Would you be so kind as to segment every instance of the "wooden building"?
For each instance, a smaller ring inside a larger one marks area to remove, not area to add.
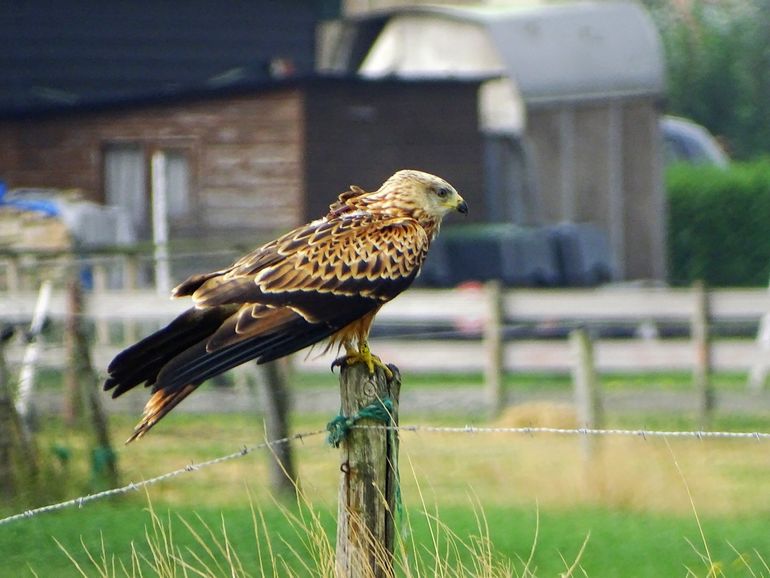
[[[480,131],[484,134],[485,220],[534,227],[570,223],[598,228],[609,241],[616,279],[666,279],[666,207],[662,173],[663,139],[659,124],[665,88],[662,44],[649,16],[638,2],[608,1],[486,6],[420,6],[382,10],[324,24],[318,64],[321,71],[355,73],[367,78],[438,78],[487,77],[480,89]]]
[[[478,219],[483,213],[482,139],[478,129],[477,106],[478,80],[417,81],[309,78],[200,90],[166,96],[111,101],[105,105],[68,106],[64,109],[0,118],[0,178],[10,187],[52,187],[81,189],[87,198],[122,207],[129,213],[140,238],[150,235],[150,157],[157,150],[166,151],[170,222],[173,238],[216,239],[253,244],[255,236],[272,234],[321,215],[335,197],[353,183],[372,190],[399,168],[417,168],[443,175],[463,192]]]

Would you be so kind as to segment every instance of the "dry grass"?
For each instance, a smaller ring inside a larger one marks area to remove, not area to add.
[[[418,491],[415,480],[422,480],[422,491],[439,504],[466,504],[470,488],[489,505],[529,506],[536,502],[546,508],[587,504],[655,512],[689,514],[689,500],[664,439],[607,437],[595,440],[593,458],[585,460],[579,437],[548,435],[418,433],[406,432],[401,435],[401,460],[415,464],[415,476],[405,476],[403,494],[408,505]],[[705,514],[739,514],[767,510],[766,496],[770,494],[770,468],[766,443],[747,440],[703,440],[684,439],[669,442],[698,507]],[[125,479],[142,479],[237,449],[239,443],[259,441],[259,425],[235,418],[217,419],[203,434],[200,430],[204,417],[156,431],[139,443],[118,449]],[[201,471],[175,483],[155,486],[152,491],[153,500],[173,505],[193,503],[205,491],[208,506],[228,506],[240,499],[245,479],[257,500],[268,499],[267,458],[257,455]],[[314,503],[330,508],[335,507],[338,470],[336,454],[319,435],[294,446],[304,491]],[[570,408],[545,404],[534,404],[514,407],[494,425],[569,427],[576,425]],[[321,423],[303,424],[297,429],[314,430],[323,427]]]
[[[414,533],[405,534],[397,546],[397,572],[406,578],[471,576],[532,578],[538,573],[533,561],[538,545],[538,530],[535,526],[530,555],[511,558],[496,553],[484,513],[499,506],[552,509],[602,505],[615,509],[681,514],[700,523],[700,516],[768,512],[766,496],[770,494],[770,468],[766,443],[746,440],[664,440],[652,438],[603,438],[597,441],[593,458],[586,460],[581,450],[581,438],[546,435],[411,433],[402,434],[401,455],[402,490],[408,513],[407,526],[428,526],[428,539],[415,540]],[[327,447],[319,435],[295,446],[302,484],[300,503],[283,508],[283,516],[294,530],[294,539],[276,535],[254,503],[282,507],[270,497],[267,481],[268,455],[259,453],[151,487],[148,499],[165,507],[200,505],[210,508],[242,506],[247,485],[251,496],[254,542],[260,569],[247,571],[228,534],[227,519],[213,525],[200,518],[162,517],[150,510],[145,536],[136,536],[137,544],[130,556],[119,559],[105,548],[91,545],[86,556],[67,548],[80,576],[120,577],[171,576],[334,576],[334,541],[324,529],[315,511],[335,511],[339,471],[336,451]],[[235,450],[239,444],[259,442],[260,429],[250,416],[190,416],[170,423],[137,444],[119,449],[124,481],[138,480]],[[733,549],[737,558],[713,557],[708,534],[702,531],[690,548],[697,554],[697,563],[683,570],[689,576],[721,577],[740,567],[742,576],[770,576],[765,552]],[[576,419],[569,408],[544,404],[514,407],[494,425],[573,427]],[[468,507],[469,494],[476,517],[476,530],[459,535],[443,521],[439,508]],[[586,531],[584,546],[562,561],[563,576],[584,576],[581,560],[589,538]],[[316,430],[323,424],[305,421],[297,430]],[[82,440],[73,440],[73,447],[81,448]],[[118,427],[131,428],[128,420]]]
[[[300,490],[298,508],[289,508],[276,503],[294,534],[293,538],[275,537],[260,510],[250,501],[255,550],[257,555],[257,570],[248,569],[241,559],[238,548],[230,541],[226,520],[222,517],[220,526],[214,527],[199,517],[192,520],[179,516],[175,525],[170,517],[163,519],[149,504],[148,521],[143,539],[143,548],[132,542],[131,553],[125,560],[109,552],[102,539],[98,549],[89,548],[81,538],[83,556],[69,550],[56,539],[57,544],[79,576],[107,578],[140,578],[151,576],[162,578],[190,577],[211,578],[225,576],[236,578],[251,576],[297,578],[306,576],[333,578],[338,575],[334,541],[323,528],[319,515]],[[411,578],[458,578],[469,576],[480,578],[534,578],[535,574],[531,566],[537,542],[536,535],[528,560],[509,561],[495,551],[481,504],[475,503],[477,533],[461,537],[442,521],[435,506],[432,511],[423,510],[417,515],[427,518],[431,539],[427,544],[416,542],[408,524],[398,538],[392,562],[381,544],[369,543],[361,550],[373,552],[379,568],[392,568],[395,575]],[[575,560],[565,563],[564,578],[572,577],[587,543],[586,539]],[[373,578],[377,575],[367,563],[357,565],[352,575],[362,578]],[[289,555],[277,555],[273,540],[280,540],[288,549]],[[188,535],[181,541],[176,537],[180,523]]]

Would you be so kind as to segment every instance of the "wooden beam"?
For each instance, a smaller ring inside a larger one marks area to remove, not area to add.
[[[710,316],[709,293],[701,280],[694,284],[694,292],[695,304],[691,330],[694,349],[693,381],[695,390],[698,394],[698,418],[701,429],[705,430],[709,429],[715,404],[715,394],[711,378],[712,368],[712,355],[710,333]]]
[[[340,448],[340,477],[336,555],[336,576],[348,578],[368,577],[383,578],[393,576],[393,558],[395,543],[395,517],[398,486],[398,444],[395,432],[378,429],[354,429],[343,438]],[[396,370],[392,379],[387,379],[384,371],[379,366],[371,377],[365,365],[357,364],[352,366],[343,366],[340,376],[342,415],[348,417],[357,415],[362,409],[389,399],[392,404],[391,423],[397,426],[400,377]],[[376,419],[367,418],[356,421],[358,425],[385,425]]]
[[[503,396],[504,369],[503,348],[503,317],[501,284],[497,281],[491,281],[486,284],[487,315],[484,320],[483,340],[484,352],[484,376],[485,394],[490,415],[495,418],[502,411],[504,403]]]

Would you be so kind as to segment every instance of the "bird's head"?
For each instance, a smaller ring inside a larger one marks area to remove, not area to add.
[[[439,223],[446,214],[453,211],[467,214],[468,210],[467,203],[458,193],[453,186],[443,179],[431,174],[415,170],[400,170],[388,179],[375,194],[383,199],[384,203],[413,215],[418,221],[429,220]]]

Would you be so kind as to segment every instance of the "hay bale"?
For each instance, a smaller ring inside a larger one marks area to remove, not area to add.
[[[540,427],[561,428],[565,429],[578,427],[576,411],[571,405],[548,402],[531,402],[512,406],[506,409],[493,424],[498,427]]]

